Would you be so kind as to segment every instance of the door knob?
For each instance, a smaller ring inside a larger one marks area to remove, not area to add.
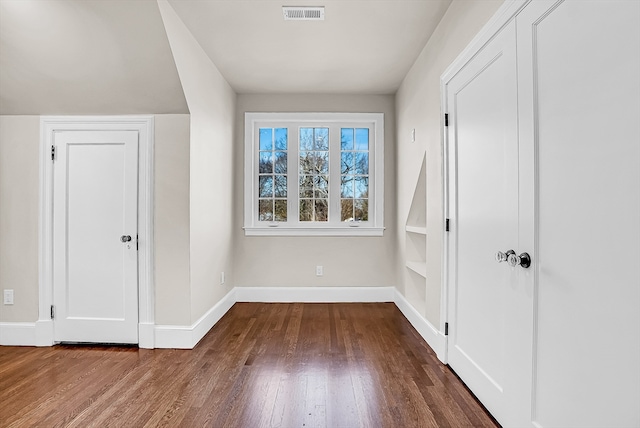
[[[129,235],[122,235],[120,239],[122,243],[130,242],[132,239],[133,238]]]
[[[522,253],[518,256],[514,253],[508,256],[508,264],[512,267],[518,266],[519,265],[523,268],[528,268],[531,264],[531,258],[529,254],[525,252],[523,253]]]
[[[515,255],[515,251],[513,250],[509,250],[504,253],[500,251],[496,252],[495,256],[495,260],[499,263],[507,261],[510,255]]]

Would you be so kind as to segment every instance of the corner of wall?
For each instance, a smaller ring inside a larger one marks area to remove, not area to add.
[[[0,322],[31,323],[38,319],[39,269],[40,167],[40,117],[35,115],[1,115],[0,121],[0,289],[14,289],[14,305],[0,305]]]
[[[442,326],[441,299],[444,293],[442,278],[443,234],[444,222],[440,87],[440,76],[498,9],[503,0],[477,2],[453,1],[402,83],[396,95],[397,127],[397,229],[402,232],[409,211],[416,177],[421,161],[426,153],[426,287],[423,307],[407,295],[404,272],[407,257],[404,233],[398,233],[399,262],[397,268],[400,273],[398,287],[411,306],[419,311],[432,326]],[[411,133],[415,131],[415,142],[411,142]]]
[[[189,237],[190,289],[190,322],[198,319],[218,303],[229,290],[228,284],[221,284],[221,274],[231,269],[233,213],[233,147],[236,94],[177,14],[166,0],[157,0],[191,116],[189,168]]]

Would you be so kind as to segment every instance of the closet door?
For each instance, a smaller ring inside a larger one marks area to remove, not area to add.
[[[532,253],[533,267],[522,271],[520,282],[535,292],[532,419],[538,427],[640,427],[640,219],[640,1],[596,1],[532,2],[517,16],[520,134],[520,250]]]
[[[502,424],[514,426],[521,422],[516,416],[529,402],[531,339],[531,295],[517,286],[516,278],[520,271],[495,260],[496,251],[518,250],[518,170],[517,95],[515,43],[515,22],[504,28],[446,84],[448,118],[448,170],[449,174],[451,231],[449,235],[448,362],[479,399]]]

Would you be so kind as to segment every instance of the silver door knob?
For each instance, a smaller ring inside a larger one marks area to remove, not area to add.
[[[129,235],[122,235],[120,239],[122,243],[130,242],[132,239],[133,238]]]
[[[531,264],[531,258],[529,254],[525,252],[517,256],[515,253],[508,256],[508,264],[512,267],[518,266],[519,265],[523,268],[528,268]]]
[[[515,255],[515,251],[513,250],[509,250],[505,252],[504,253],[500,251],[496,252],[495,256],[495,260],[499,263],[507,261],[510,255]]]

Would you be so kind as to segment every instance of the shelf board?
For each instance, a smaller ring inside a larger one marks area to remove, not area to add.
[[[406,225],[405,229],[406,231],[407,232],[424,235],[426,235],[426,228],[427,227]]]
[[[426,278],[426,262],[410,261],[406,261],[406,267],[425,278]]]

